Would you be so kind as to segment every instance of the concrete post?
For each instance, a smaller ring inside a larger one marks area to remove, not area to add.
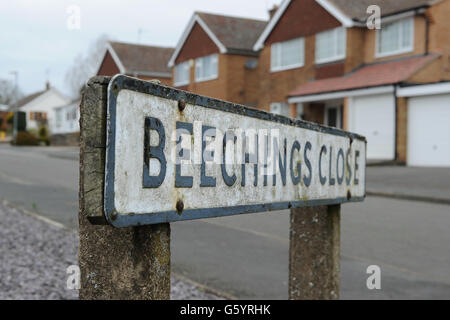
[[[290,238],[289,277],[289,298],[293,300],[314,300],[319,299],[324,300],[339,299],[340,247],[340,205],[322,206],[307,208],[295,209],[291,209]]]
[[[81,104],[80,135],[80,178],[79,201],[79,264],[81,271],[81,280],[80,299],[170,299],[170,224],[165,224],[149,226],[117,229],[105,224],[103,216],[103,197],[105,166],[107,89],[110,77],[94,77],[87,83]]]

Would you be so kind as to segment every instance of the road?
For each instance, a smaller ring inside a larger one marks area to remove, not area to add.
[[[448,247],[450,240],[450,206],[375,197],[368,197],[364,203],[344,205],[342,211],[341,240],[341,299],[450,299],[450,251]],[[177,223],[172,223],[172,265],[173,271],[212,288],[241,299],[287,299],[289,212],[284,211]],[[0,144],[0,198],[5,199],[17,206],[37,213],[72,228],[77,228],[77,212],[78,164],[76,160],[76,150],[56,148],[15,148]],[[368,290],[366,286],[366,268],[370,265],[378,265],[381,269],[381,290]]]

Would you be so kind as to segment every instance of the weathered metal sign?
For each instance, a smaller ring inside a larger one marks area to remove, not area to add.
[[[363,201],[365,194],[366,139],[358,135],[302,121],[298,121],[238,105],[225,102],[124,76],[116,76],[110,83],[108,90],[108,107],[105,194],[105,214],[108,222],[117,227],[160,223],[318,205],[338,204],[351,201]]]

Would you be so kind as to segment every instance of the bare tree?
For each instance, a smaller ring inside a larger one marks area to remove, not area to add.
[[[105,34],[101,34],[90,46],[88,52],[84,55],[80,53],[76,56],[72,65],[66,73],[66,81],[74,98],[78,97],[80,95],[80,91],[90,77],[94,76],[103,58],[103,54],[105,50],[108,40],[110,40],[109,36]]]
[[[11,106],[19,100],[23,95],[20,89],[15,85],[11,81],[3,79],[0,79],[0,104]]]

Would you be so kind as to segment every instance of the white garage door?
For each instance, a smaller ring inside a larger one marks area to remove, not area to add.
[[[409,166],[450,166],[450,94],[417,97],[409,98],[408,109],[408,135],[407,162]]]
[[[349,111],[349,130],[362,135],[366,137],[368,142],[367,147],[367,156],[368,160],[395,160],[395,100],[392,94],[380,94],[367,96],[355,97],[351,99]]]

